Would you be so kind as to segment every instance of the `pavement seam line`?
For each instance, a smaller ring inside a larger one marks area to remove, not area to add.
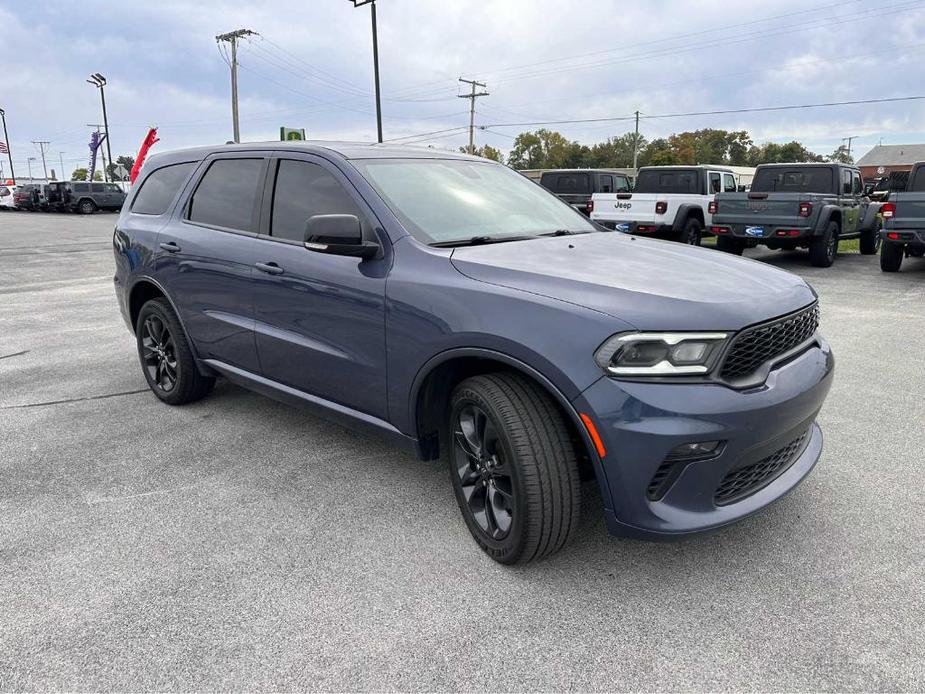
[[[2,406],[0,410],[29,408],[71,403],[97,400],[148,392],[148,388],[86,397],[66,399],[36,403]]]

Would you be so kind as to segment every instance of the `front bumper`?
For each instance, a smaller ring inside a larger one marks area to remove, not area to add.
[[[822,453],[822,433],[814,421],[832,384],[834,365],[833,353],[820,337],[816,346],[771,372],[764,386],[740,391],[718,384],[681,384],[626,382],[603,377],[579,396],[574,403],[579,412],[591,413],[606,449],[601,471],[610,499],[605,499],[605,513],[609,529],[613,534],[650,539],[665,539],[716,528],[750,515],[789,492],[809,473]],[[729,474],[764,462],[793,443],[797,445],[784,466],[751,492],[730,503],[717,503],[717,492]],[[722,452],[712,459],[686,463],[660,498],[651,498],[653,480],[671,450],[684,443],[723,440]]]

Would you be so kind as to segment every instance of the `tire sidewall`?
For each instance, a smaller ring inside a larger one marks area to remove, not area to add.
[[[454,492],[462,515],[469,530],[483,550],[495,560],[503,562],[511,557],[519,556],[526,541],[525,526],[528,511],[519,468],[520,462],[513,451],[508,432],[504,426],[502,419],[491,402],[476,389],[463,384],[453,392],[449,405],[448,424],[446,434],[447,466]],[[456,447],[453,434],[459,413],[466,405],[475,405],[482,409],[491,419],[498,432],[503,454],[510,467],[515,509],[510,530],[507,536],[500,540],[489,537],[478,524],[468,507],[456,467]]]
[[[78,209],[81,214],[92,214],[95,208],[94,204],[88,200],[82,200],[78,205]]]
[[[700,246],[702,239],[702,228],[699,222],[696,218],[690,218],[686,223],[683,231],[682,232],[681,241],[687,245]]]

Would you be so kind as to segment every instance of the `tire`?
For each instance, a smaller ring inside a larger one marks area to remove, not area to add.
[[[97,208],[95,204],[89,199],[84,199],[79,202],[77,206],[77,211],[83,214],[91,214],[95,212]]]
[[[744,250],[744,245],[735,238],[719,235],[717,238],[716,246],[719,251],[741,256]]]
[[[498,372],[465,379],[451,394],[445,438],[449,472],[457,500],[467,526],[479,546],[494,560],[503,564],[525,563],[553,554],[568,543],[577,528],[580,509],[580,478],[575,449],[563,416],[548,394],[532,381],[513,373]]]
[[[864,255],[874,255],[878,252],[881,242],[880,230],[881,232],[881,224],[878,219],[871,229],[861,232],[859,244],[860,253]]]
[[[683,229],[678,239],[681,243],[697,246],[701,245],[702,235],[702,227],[698,219],[692,217],[687,220]]]
[[[809,249],[809,255],[811,264],[816,267],[830,267],[834,262],[837,255],[839,230],[838,222],[832,221],[828,223],[823,234],[815,238],[810,242]]]
[[[199,372],[184,332],[170,304],[163,297],[147,301],[141,308],[136,325],[136,342],[142,371],[150,388],[159,399],[170,405],[182,405],[201,399],[211,391],[215,382],[214,378],[204,376]]]
[[[880,267],[883,272],[895,273],[899,271],[905,254],[905,249],[903,244],[891,243],[884,243],[880,252]]]

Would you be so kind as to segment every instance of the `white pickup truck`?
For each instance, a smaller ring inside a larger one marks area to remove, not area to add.
[[[608,228],[627,233],[666,238],[698,246],[705,229],[709,229],[712,219],[712,205],[715,194],[722,192],[737,192],[738,182],[733,172],[720,166],[653,166],[640,168],[632,193],[595,193],[592,198],[590,219]]]

